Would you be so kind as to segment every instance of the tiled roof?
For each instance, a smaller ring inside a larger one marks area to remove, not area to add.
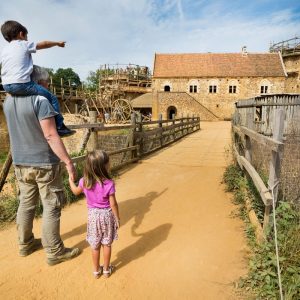
[[[278,53],[249,54],[235,53],[192,53],[188,54],[155,54],[154,69],[153,77],[156,78],[192,77],[280,77],[285,75],[281,59]]]

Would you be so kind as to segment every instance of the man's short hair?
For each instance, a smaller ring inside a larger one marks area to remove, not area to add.
[[[36,65],[33,66],[33,71],[31,75],[31,80],[37,83],[38,83],[42,80],[44,81],[48,81],[49,79],[49,75],[48,71],[44,68]]]
[[[9,42],[10,42],[13,40],[15,40],[20,32],[23,32],[23,34],[28,34],[28,32],[26,28],[24,26],[17,22],[12,20],[8,20],[10,21],[6,21],[1,27],[1,31],[4,38],[6,40]]]

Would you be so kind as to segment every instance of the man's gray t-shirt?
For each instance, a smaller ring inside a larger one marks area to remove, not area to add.
[[[7,96],[4,103],[4,112],[6,119],[9,133],[11,150],[13,162],[16,165],[33,166],[51,165],[59,163],[59,159],[51,149],[44,136],[39,121],[47,118],[56,116],[57,114],[47,99],[42,96]]]

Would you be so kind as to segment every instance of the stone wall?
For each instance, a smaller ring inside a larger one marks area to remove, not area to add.
[[[128,135],[116,133],[112,132],[103,132],[105,133],[98,132],[98,149],[101,149],[105,151],[112,151],[120,149],[125,148],[127,147]],[[111,167],[118,165],[124,162],[130,158],[130,152],[125,152],[127,153],[123,153],[112,155],[110,157],[110,163]]]
[[[169,119],[168,112],[168,108],[172,106],[176,108],[177,112],[176,117],[187,116],[189,113],[189,116],[195,115],[200,117],[200,120],[206,120],[213,121],[219,119],[211,112],[199,103],[193,97],[186,93],[182,93],[170,92],[166,93],[162,92],[157,93],[158,100],[159,113],[162,113],[163,119]]]
[[[164,92],[164,85],[169,85],[172,92],[184,92],[192,96],[197,101],[219,118],[224,119],[231,118],[234,111],[234,103],[241,99],[246,99],[260,94],[260,87],[262,83],[269,85],[268,93],[284,93],[285,89],[285,77],[268,77],[264,78],[256,77],[254,78],[248,77],[246,78],[217,78],[173,78],[175,79],[165,78],[153,79],[152,83],[153,91],[155,92]],[[192,83],[197,85],[197,93],[189,93],[189,87]],[[209,85],[217,85],[217,93],[209,93]],[[229,93],[229,85],[237,85],[237,93]],[[166,115],[165,106],[156,108],[158,111]],[[172,105],[177,106],[176,101]],[[178,107],[182,104],[178,103]],[[186,98],[183,93],[182,96]],[[177,102],[179,99],[177,96]]]

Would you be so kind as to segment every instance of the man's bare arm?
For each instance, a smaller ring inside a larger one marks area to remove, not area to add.
[[[60,137],[57,132],[54,116],[46,119],[40,120],[40,123],[44,136],[46,139],[53,152],[57,155],[59,159],[65,163],[66,165],[67,170],[71,179],[74,180],[76,179],[76,171],[70,157],[67,152],[65,147]]]
[[[65,43],[67,42],[63,41],[56,42],[52,41],[43,41],[38,43],[37,42],[36,49],[38,50],[50,48],[56,46],[61,47],[65,47]]]

